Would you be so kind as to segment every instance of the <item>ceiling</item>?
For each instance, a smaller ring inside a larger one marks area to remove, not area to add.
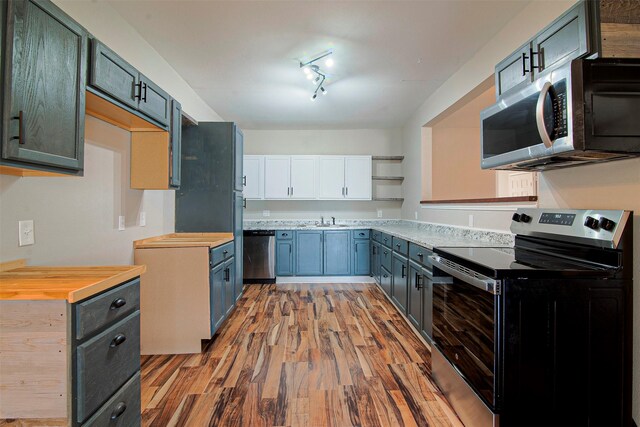
[[[229,121],[237,121],[244,129],[297,129],[390,128],[402,126],[425,100],[435,90],[527,4],[527,0],[357,1],[186,1],[109,0],[110,4],[154,47],[220,116]],[[328,93],[312,102],[310,97],[314,89],[298,67],[298,60],[332,48],[335,62],[325,86]]]

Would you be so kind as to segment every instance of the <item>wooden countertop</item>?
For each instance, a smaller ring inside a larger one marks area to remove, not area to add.
[[[69,267],[25,266],[25,259],[6,263],[0,265],[0,300],[66,300],[71,304],[106,290],[143,274],[146,270],[146,266],[89,266]]]
[[[213,248],[224,244],[233,241],[234,237],[232,233],[173,233],[170,234],[134,241],[134,249],[165,248],[198,247],[206,247]]]

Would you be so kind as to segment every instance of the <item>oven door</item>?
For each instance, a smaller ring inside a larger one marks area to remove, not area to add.
[[[573,150],[572,125],[571,115],[572,103],[570,94],[571,82],[571,62],[567,65],[542,77],[519,92],[502,100],[481,112],[481,165],[483,169],[506,167],[521,162],[534,159],[541,159],[565,152]]]
[[[433,256],[432,260],[433,264],[433,341],[436,347],[492,412],[497,412],[499,395],[498,390],[498,330],[500,314],[500,282],[481,276],[438,256]]]

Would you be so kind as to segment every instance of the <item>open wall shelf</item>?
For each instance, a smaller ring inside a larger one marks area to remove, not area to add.
[[[372,167],[373,173],[377,175],[372,175],[373,195],[372,200],[380,202],[396,202],[403,203],[404,199],[401,193],[402,187],[397,185],[403,183],[405,177],[395,175],[400,171],[401,165],[393,164],[386,165],[384,164],[379,164],[378,167]],[[372,156],[372,162],[389,162],[402,163],[405,156]]]

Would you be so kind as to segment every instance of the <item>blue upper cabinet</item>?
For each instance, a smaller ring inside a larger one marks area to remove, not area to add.
[[[293,240],[289,239],[283,240],[277,239],[276,244],[276,276],[290,276],[294,275],[294,259]]]
[[[296,274],[300,276],[315,276],[323,274],[323,231],[297,231],[295,240],[296,250]]]
[[[371,271],[370,266],[370,244],[368,239],[354,239],[353,248],[353,275],[369,275]]]
[[[350,262],[351,258],[350,244],[351,238],[351,232],[346,230],[344,231],[324,231],[325,240],[324,245],[324,275],[347,275],[351,274]],[[368,251],[367,256],[368,259]]]

